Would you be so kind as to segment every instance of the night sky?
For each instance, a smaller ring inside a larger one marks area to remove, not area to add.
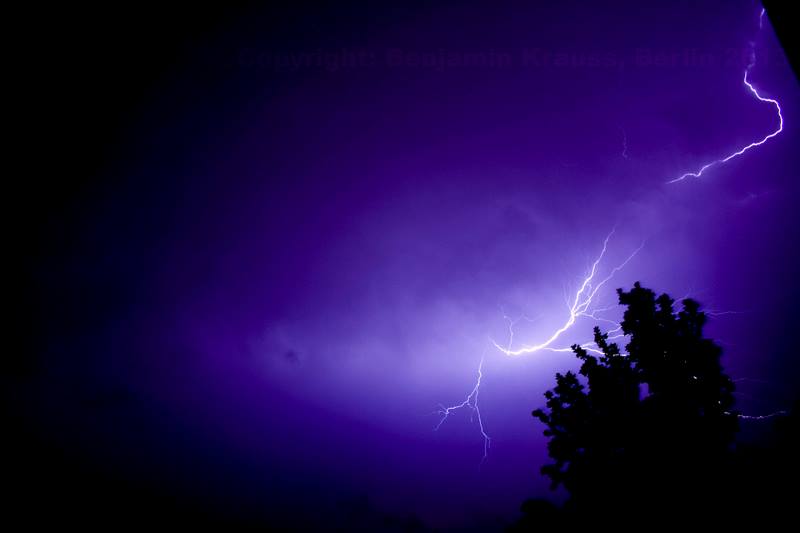
[[[100,22],[61,27],[58,41],[28,67],[48,76],[37,92],[42,120],[31,126],[55,145],[29,164],[43,177],[25,190],[33,208],[22,222],[33,229],[23,260],[26,313],[32,318],[4,389],[9,411],[35,452],[20,459],[28,495],[44,504],[58,500],[75,516],[96,512],[89,500],[62,498],[75,471],[117,494],[115,506],[141,495],[226,518],[293,523],[298,527],[399,528],[415,517],[428,527],[498,529],[515,518],[525,497],[562,498],[538,472],[547,459],[543,426],[530,417],[558,373],[577,367],[572,354],[543,351],[513,358],[493,347],[509,342],[508,317],[515,319],[514,346],[544,341],[570,317],[565,297],[574,294],[613,229],[600,269],[606,274],[644,245],[597,295],[599,308],[616,304],[615,288],[641,284],[674,297],[691,296],[713,311],[707,333],[724,347],[724,368],[737,381],[737,409],[748,415],[766,414],[792,406],[799,368],[793,352],[800,272],[798,200],[800,89],[767,15],[759,31],[760,4],[749,1],[719,2],[381,3],[272,9],[250,5],[216,11],[103,13]],[[742,82],[753,41],[757,56],[749,78],[761,95],[780,101],[785,129],[764,144],[695,178],[666,183],[767,135],[779,125],[773,106],[755,99]],[[481,358],[480,418],[492,440],[486,459],[479,424],[467,409],[455,412],[437,429],[440,407],[462,403],[474,386]],[[595,321],[581,318],[553,347],[588,341]],[[758,433],[757,421],[742,421],[744,437]]]

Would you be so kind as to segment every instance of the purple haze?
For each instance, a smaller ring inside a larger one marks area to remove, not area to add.
[[[514,359],[487,347],[487,338],[507,341],[505,314],[531,317],[516,327],[517,341],[535,343],[563,324],[567,313],[563,291],[575,289],[616,225],[603,266],[613,268],[645,240],[643,249],[601,293],[605,304],[616,304],[613,290],[637,282],[676,297],[690,295],[717,311],[738,311],[712,318],[709,334],[724,344],[726,369],[733,377],[770,381],[741,383],[740,410],[756,414],[784,407],[779,391],[798,367],[781,355],[797,295],[797,160],[799,88],[768,23],[757,35],[760,5],[745,2],[569,4],[407,8],[396,13],[372,11],[301,37],[261,35],[257,15],[234,23],[208,46],[191,52],[192,68],[165,80],[131,128],[121,186],[90,201],[80,250],[61,269],[99,292],[125,285],[121,305],[81,335],[54,342],[43,428],[71,447],[104,451],[103,460],[124,472],[250,506],[327,505],[365,497],[382,513],[418,515],[431,526],[495,525],[512,518],[524,497],[549,495],[538,469],[547,459],[542,426],[530,417],[556,373],[576,366],[571,354],[542,352]],[[773,108],[756,100],[742,84],[748,42],[756,36],[757,60],[750,79],[763,95],[780,99],[786,124],[781,135],[696,179],[665,183],[770,132],[777,126]],[[493,446],[482,464],[483,440],[468,412],[456,412],[436,431],[438,405],[460,403],[472,389],[482,354],[481,414]],[[129,390],[133,400],[103,413],[68,408],[75,386]],[[416,65],[412,54],[442,50],[460,64],[472,53],[492,53],[498,64]],[[375,61],[335,68],[313,64],[317,49],[342,55],[342,47]],[[578,322],[558,346],[589,339],[593,322]]]

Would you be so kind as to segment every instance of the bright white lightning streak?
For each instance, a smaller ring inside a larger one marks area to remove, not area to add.
[[[567,331],[572,327],[579,318],[586,317],[599,321],[605,321],[617,326],[616,322],[598,317],[596,314],[604,310],[590,310],[600,289],[633,259],[643,247],[644,243],[626,258],[624,262],[613,268],[607,276],[597,281],[599,266],[607,251],[609,241],[614,233],[613,229],[604,240],[602,249],[569,305],[569,315],[564,324],[554,332],[545,340],[539,344],[513,349],[510,343],[507,347],[500,346],[495,340],[490,339],[493,345],[504,354],[510,356],[517,356],[529,354],[541,351],[570,352],[572,348],[553,348],[553,344]],[[584,347],[592,351],[597,352],[589,347],[594,343],[587,343]],[[513,340],[513,323],[510,324],[511,340]]]
[[[762,145],[783,131],[783,120],[782,111],[779,102],[775,99],[763,97],[748,79],[750,73],[756,62],[755,49],[755,45],[751,42],[751,59],[744,73],[743,83],[757,100],[774,105],[779,121],[778,128],[760,140],[752,142],[740,149],[723,158],[715,160],[702,166],[697,172],[688,172],[667,182],[669,184],[678,182],[691,177],[698,178],[702,176],[705,171],[717,165],[723,164],[743,154],[751,149]],[[763,29],[763,20],[765,11],[762,7],[759,20],[759,29]]]
[[[490,342],[500,351],[509,356],[519,356],[541,351],[572,353],[572,347],[552,347],[554,343],[582,317],[587,317],[599,322],[607,322],[615,327],[609,331],[608,341],[625,337],[621,332],[621,326],[615,321],[598,316],[602,312],[614,309],[610,307],[590,309],[600,289],[633,259],[643,247],[644,242],[620,264],[612,269],[607,276],[597,281],[600,265],[608,249],[608,243],[615,232],[613,228],[604,241],[602,248],[571,302],[568,302],[569,316],[563,326],[557,330],[545,341],[537,345],[513,349],[514,327],[520,320],[534,321],[524,315],[515,320],[503,313],[504,319],[508,322],[509,340],[506,347],[501,346],[490,338]],[[463,402],[450,406],[441,405],[437,413],[442,416],[434,429],[436,432],[453,412],[467,407],[477,419],[484,442],[484,452],[481,463],[487,459],[491,440],[485,429],[478,404],[478,398],[483,374],[482,370],[484,359],[482,355],[478,368],[478,375],[474,387]],[[595,347],[594,342],[580,344],[586,350],[599,355],[603,353]]]
[[[478,368],[478,374],[476,383],[474,387],[463,402],[447,407],[440,404],[440,409],[436,412],[442,416],[434,431],[438,431],[440,427],[449,416],[453,412],[463,408],[469,408],[477,419],[482,436],[484,440],[484,454],[481,462],[485,461],[488,455],[488,451],[491,444],[491,438],[486,432],[482,419],[478,403],[478,398],[483,375],[482,370],[484,358],[482,355]]]

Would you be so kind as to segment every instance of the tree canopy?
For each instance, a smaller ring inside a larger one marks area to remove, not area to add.
[[[541,469],[551,479],[553,488],[563,486],[570,494],[565,508],[592,514],[603,513],[609,515],[629,512],[632,506],[644,513],[677,508],[689,513],[709,504],[709,498],[724,482],[723,472],[738,426],[738,417],[734,411],[733,382],[724,372],[720,363],[721,348],[702,334],[707,318],[695,300],[683,299],[680,311],[674,308],[675,301],[665,294],[659,295],[637,283],[629,292],[618,289],[619,303],[626,307],[620,327],[628,342],[623,351],[596,327],[593,333],[599,354],[576,345],[572,347],[581,364],[579,371],[556,374],[556,386],[545,393],[547,408],[535,410],[532,415],[545,424],[549,455],[554,461]]]

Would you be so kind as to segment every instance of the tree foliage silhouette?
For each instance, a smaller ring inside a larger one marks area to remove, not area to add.
[[[691,512],[707,506],[724,482],[723,472],[738,425],[738,416],[733,410],[733,382],[723,371],[720,362],[721,348],[702,335],[706,317],[695,300],[685,299],[679,312],[673,308],[674,300],[665,294],[660,296],[636,283],[630,292],[618,291],[620,305],[626,306],[620,330],[629,338],[625,354],[595,327],[595,341],[603,355],[594,356],[576,344],[571,348],[582,363],[578,372],[556,373],[556,386],[545,393],[547,409],[537,409],[532,414],[546,425],[545,435],[549,437],[548,452],[554,462],[543,467],[541,472],[551,479],[553,489],[563,484],[570,496],[564,509],[609,513],[635,508],[643,512],[672,508]]]

